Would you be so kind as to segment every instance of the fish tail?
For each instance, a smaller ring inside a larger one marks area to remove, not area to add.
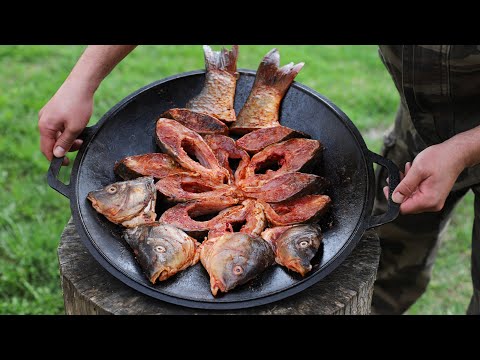
[[[227,50],[226,48],[222,48],[221,51],[213,51],[210,46],[204,44],[203,49],[204,49],[205,65],[207,71],[214,70],[222,70],[227,72],[233,75],[236,75],[237,66],[238,50],[238,45],[233,45],[232,50]]]
[[[256,83],[276,88],[280,92],[284,94],[287,90],[297,75],[305,64],[302,62],[295,65],[293,62],[283,66],[284,67],[279,68],[280,60],[280,55],[278,50],[274,48],[266,54],[258,68],[256,78]]]

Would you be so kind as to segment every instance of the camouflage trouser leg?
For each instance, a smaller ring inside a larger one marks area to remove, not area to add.
[[[446,201],[444,208],[440,212],[400,216],[393,222],[382,226],[377,229],[381,242],[381,257],[373,294],[372,307],[372,314],[402,314],[412,305],[425,290],[430,279],[433,265],[439,245],[442,232],[445,228],[450,218],[452,210],[460,199],[465,195],[469,188],[464,188],[456,191],[452,191]],[[398,112],[395,127],[385,139],[382,155],[390,159],[403,170],[405,163],[412,160],[425,146],[416,133],[405,109],[401,107]],[[376,180],[377,186],[374,210],[376,214],[386,212],[387,204],[382,190],[386,183],[387,174],[384,168],[378,168],[376,172]],[[479,231],[480,221],[478,217],[480,210],[479,199],[476,203],[477,236]],[[474,240],[478,247],[479,242]]]

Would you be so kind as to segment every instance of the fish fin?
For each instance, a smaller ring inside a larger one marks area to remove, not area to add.
[[[304,66],[303,62],[296,64],[290,63],[279,68],[280,62],[280,55],[277,49],[275,48],[266,54],[258,68],[255,82],[259,85],[263,84],[267,86],[274,87],[282,93],[285,93],[297,75]]]
[[[221,290],[217,281],[216,280],[212,275],[210,278],[211,292],[213,296],[217,296],[218,291]]]
[[[238,45],[233,45],[232,50],[228,50],[224,48],[220,51],[213,51],[210,46],[204,44],[203,49],[204,49],[205,65],[207,71],[214,70],[223,70],[231,74],[236,76],[237,65],[238,51]]]
[[[162,273],[166,272],[164,271],[166,270],[161,270],[156,272],[155,272],[150,275],[149,279],[152,284],[154,284],[158,281],[156,280],[162,281]]]

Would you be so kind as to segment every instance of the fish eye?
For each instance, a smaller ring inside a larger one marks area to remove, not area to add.
[[[302,240],[304,241],[299,242],[299,246],[302,248],[305,248],[309,246],[310,242],[306,240]]]
[[[109,188],[108,186],[107,192],[110,194],[115,194],[117,192],[117,188],[114,186],[110,186]]]
[[[241,275],[243,272],[243,268],[241,266],[237,265],[235,267],[234,265],[233,272],[236,275]]]
[[[163,253],[166,252],[166,248],[160,245],[158,247],[157,245],[154,249],[155,251],[159,253]]]

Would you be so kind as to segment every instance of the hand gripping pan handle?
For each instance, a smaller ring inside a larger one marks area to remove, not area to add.
[[[63,161],[64,157],[55,157],[55,155],[50,164],[47,175],[47,181],[49,186],[61,194],[68,198],[70,197],[71,189],[71,184],[67,185],[62,182],[58,179],[58,175],[60,171]],[[79,137],[85,142],[81,145],[83,146],[87,143],[87,139],[91,137],[96,131],[96,126],[86,127]]]
[[[384,214],[380,215],[371,216],[368,221],[367,228],[373,228],[392,221],[398,216],[400,208],[400,204],[394,203],[392,199],[392,194],[394,190],[400,182],[400,172],[398,168],[392,161],[381,156],[373,152],[369,151],[369,155],[371,160],[381,166],[386,168],[388,173],[389,183],[388,209]]]

